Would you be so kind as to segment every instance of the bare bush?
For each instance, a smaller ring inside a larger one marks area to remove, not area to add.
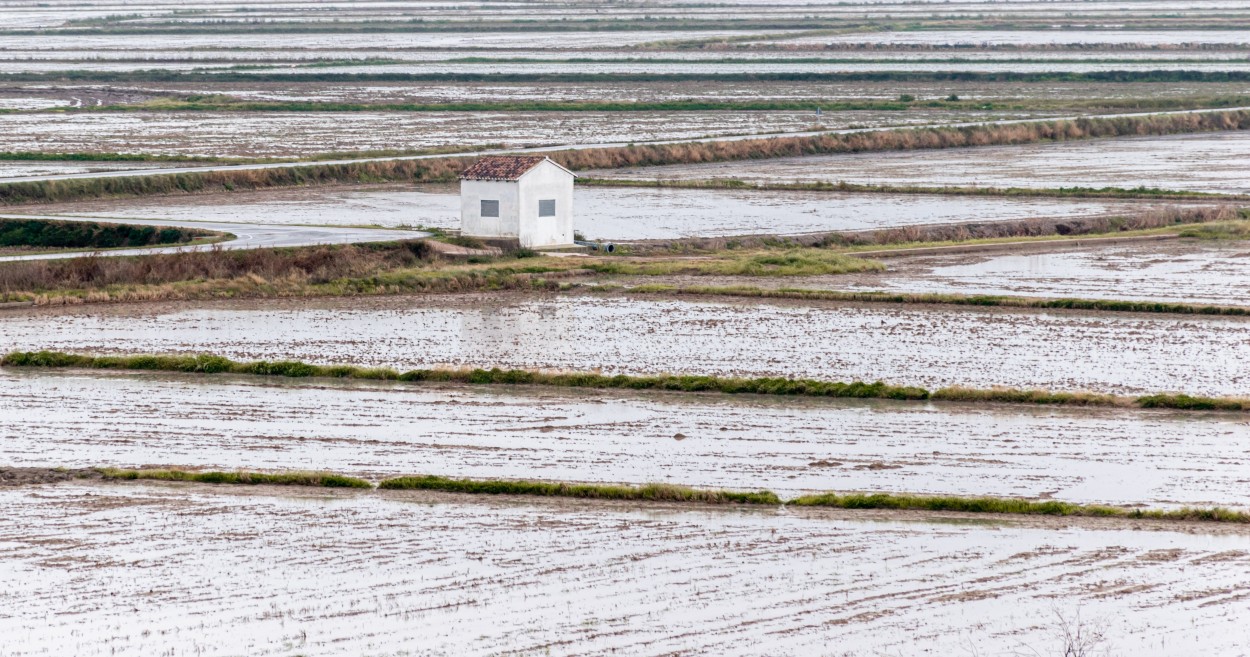
[[[399,267],[412,266],[431,257],[428,245],[420,241],[384,244],[327,246],[276,249],[228,250],[217,247],[204,251],[156,254],[134,257],[109,257],[97,255],[65,259],[21,261],[0,264],[0,296],[18,292],[34,292],[63,289],[99,289],[115,285],[158,285],[185,281],[231,279],[249,277],[266,280],[294,280],[306,283],[321,283],[344,277],[360,277]]]

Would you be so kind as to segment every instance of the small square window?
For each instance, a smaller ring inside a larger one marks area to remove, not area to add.
[[[552,217],[556,216],[556,200],[552,199],[547,200],[539,200],[539,217]]]
[[[481,200],[480,216],[485,217],[499,217],[499,200]]]

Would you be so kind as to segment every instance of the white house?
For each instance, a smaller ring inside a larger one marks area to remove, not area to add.
[[[478,160],[461,174],[461,231],[463,235],[497,241],[514,241],[525,247],[572,246],[574,237],[572,209],[574,174],[545,156],[487,156]]]

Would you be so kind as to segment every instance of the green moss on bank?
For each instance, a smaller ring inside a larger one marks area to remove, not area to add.
[[[523,495],[598,499],[683,502],[779,505],[783,502],[776,494],[769,491],[741,492],[718,490],[703,490],[667,484],[651,484],[639,486],[592,484],[576,484],[530,481],[452,479],[438,476],[410,476],[384,480],[379,485],[379,489],[396,490],[433,490],[471,494],[508,495]]]
[[[1003,388],[978,389],[954,386],[931,391],[916,386],[899,386],[878,382],[840,382],[777,377],[735,378],[698,375],[607,375],[595,373],[555,373],[510,369],[421,369],[403,372],[387,368],[366,368],[347,365],[317,365],[294,361],[264,361],[240,362],[213,355],[155,355],[99,356],[43,351],[35,352],[11,352],[0,359],[0,365],[12,367],[80,368],[216,374],[221,373],[298,378],[319,377],[412,382],[446,382],[479,385],[534,385],[571,388],[643,390],[845,398],[888,399],[907,401],[927,400],[1011,404],[1162,408],[1203,411],[1250,411],[1250,399],[1205,397],[1182,394],[1157,394],[1133,398],[1085,392],[1057,392]]]
[[[132,469],[98,468],[104,479],[137,480],[150,480],[224,484],[302,486],[341,488],[372,488],[372,484],[362,479],[326,472],[293,472],[277,473],[205,471],[192,471],[169,469]]]

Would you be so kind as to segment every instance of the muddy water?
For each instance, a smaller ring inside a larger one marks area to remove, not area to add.
[[[609,240],[658,239],[704,236],[794,234],[926,224],[1015,220],[1039,217],[1076,217],[1142,211],[1150,206],[1134,203],[1037,199],[996,199],[906,195],[902,196],[753,191],[623,189],[579,187],[575,190],[575,228],[589,238]],[[418,187],[342,188],[219,195],[176,200],[116,201],[39,206],[37,212],[124,219],[133,218],[308,224],[459,227],[460,200],[456,186],[434,185]]]
[[[1246,172],[1250,167],[1250,131],[1160,137],[1122,138],[1073,142],[883,153],[831,155],[759,161],[652,167],[629,170],[590,172],[588,176],[677,179],[729,178],[757,181],[816,181],[879,184],[1048,188],[1069,187],[1144,187],[1219,193],[1250,193]]]
[[[944,98],[952,93],[964,98],[1019,100],[1023,98],[1074,99],[1085,101],[1100,98],[1180,97],[1195,95],[1233,95],[1247,93],[1247,83],[1119,83],[1100,85],[1068,82],[1023,83],[1014,82],[926,81],[857,82],[704,80],[696,81],[545,83],[541,84],[506,82],[483,85],[449,82],[348,84],[334,83],[217,82],[212,84],[164,83],[152,88],[172,93],[205,93],[210,91],[254,100],[308,100],[379,103],[514,100],[615,100],[624,97],[645,101],[664,101],[698,99],[808,99],[814,102],[832,98],[896,99],[903,92],[922,98]],[[857,125],[876,126],[892,124],[962,122],[1024,114],[1015,112],[965,111],[919,108],[901,112],[825,112],[820,121],[829,128]]]
[[[1048,497],[1076,502],[1150,505],[1250,506],[1243,480],[1250,448],[1250,426],[1239,416],[997,407],[958,405],[743,397],[339,383],[295,383],[236,378],[33,372],[0,369],[0,464],[25,467],[174,466],[223,469],[328,470],[375,479],[412,474],[642,484],[656,482],[745,490],[766,488],[788,497],[808,492],[862,490],[907,493]]]
[[[839,654],[956,654],[970,644],[982,654],[1006,654],[1022,645],[1050,655],[1056,650],[1054,613],[1103,630],[1114,647],[1140,656],[1173,655],[1178,644],[1205,654],[1235,654],[1250,636],[1234,619],[1250,611],[1240,592],[1250,585],[1250,538],[1167,532],[959,523],[879,522],[761,510],[691,510],[561,502],[455,498],[444,496],[168,486],[68,485],[0,490],[0,539],[3,545],[0,629],[8,654],[141,655],[162,654],[390,654],[419,646],[431,654],[828,655],[834,634]]]
[[[664,283],[682,286],[733,286],[746,284],[759,287],[865,291],[894,291],[1066,298],[1135,300],[1250,306],[1250,244],[1236,241],[1174,241],[1086,246],[1056,246],[1014,254],[976,253],[907,256],[883,258],[888,271],[859,274],[784,278],[701,277],[688,275],[664,277]],[[654,277],[613,277],[606,282],[624,285],[655,284]]]
[[[86,35],[12,34],[0,36],[0,49],[23,49],[131,51],[137,48],[162,50],[235,49],[336,49],[349,48],[358,52],[358,56],[384,57],[385,50],[395,48],[550,49],[621,47],[656,41],[715,38],[751,35],[752,31],[718,30],[701,30],[611,31],[609,36],[596,31],[550,32],[509,32],[487,31],[470,33],[434,32],[382,32],[249,33],[244,29],[238,33],[190,34],[147,34],[138,44],[133,34]],[[147,68],[142,64],[136,64],[135,69]],[[424,7],[417,16],[425,14]]]
[[[52,349],[101,352],[212,352],[240,359],[292,358],[323,363],[350,363],[408,368],[435,366],[490,366],[630,373],[691,373],[742,376],[793,376],[837,380],[876,380],[934,388],[947,385],[998,386],[1135,393],[1170,391],[1220,395],[1250,395],[1250,320],[1233,318],[912,307],[807,303],[751,303],[560,296],[542,297],[508,295],[92,306],[78,308],[4,311],[0,315],[0,350]]]
[[[1250,244],[1238,242],[1171,242],[1112,246],[1017,255],[993,255],[935,256],[889,260],[890,273],[857,277],[849,285],[845,279],[839,283],[843,289],[881,289],[978,294],[1005,294],[1033,296],[1157,300],[1194,303],[1250,305]]]
[[[930,62],[910,60],[883,62],[773,62],[759,61],[744,63],[622,61],[614,62],[497,62],[485,63],[441,62],[369,64],[336,68],[338,73],[361,75],[405,75],[428,74],[459,75],[644,75],[702,74],[707,75],[827,75],[848,73],[891,72],[1056,73],[1087,73],[1103,71],[1149,71],[1170,70],[1204,72],[1250,71],[1250,60],[1241,60],[1144,62],[1124,61],[1024,61],[1002,62],[986,61]],[[0,62],[0,73],[18,73],[79,68],[94,70],[122,70],[131,65],[106,63],[85,65],[54,62]],[[253,69],[258,74],[307,74],[307,69],[283,65]],[[175,64],[163,64],[158,68],[189,69],[201,66],[198,62],[182,62]],[[216,65],[225,68],[227,62]]]
[[[1220,45],[1242,45],[1250,43],[1250,31],[1238,30],[1179,30],[1103,29],[1003,30],[992,29],[988,30],[936,30],[860,33],[837,35],[803,35],[781,41],[790,44],[849,43],[954,45],[970,46],[1052,44],[1064,45],[1123,44],[1139,44],[1152,47],[1186,44]]]
[[[349,113],[295,112],[239,113],[136,112],[123,114],[91,113],[0,114],[0,151],[159,153],[204,156],[297,156],[327,152],[423,148],[448,145],[503,145],[514,147],[568,143],[633,142],[667,139],[807,130],[819,121],[811,112],[608,112],[522,113],[507,112]]]
[[[149,169],[153,170],[176,165],[166,164],[123,162],[60,162],[38,161],[27,162],[19,161],[0,162],[0,178],[90,173],[103,171]]]

